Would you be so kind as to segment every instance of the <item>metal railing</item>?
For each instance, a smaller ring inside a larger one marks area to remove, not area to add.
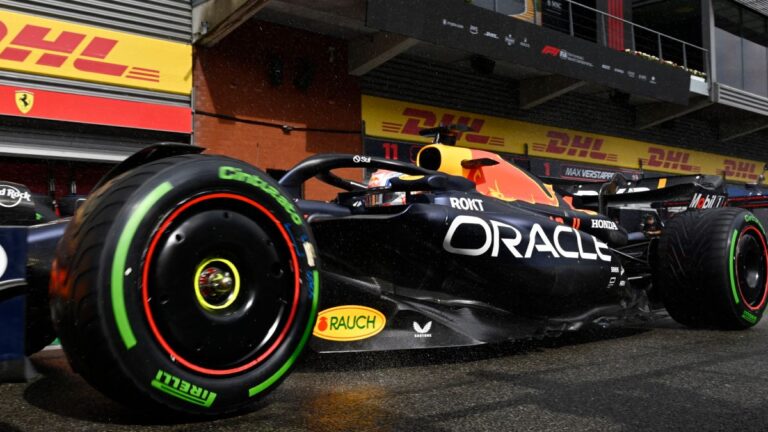
[[[545,16],[542,10],[542,25],[551,28],[568,33],[572,36],[591,41],[616,50],[616,46],[610,46],[611,38],[609,34],[612,30],[615,36],[621,39],[621,46],[627,40],[630,46],[624,50],[628,52],[650,60],[654,60],[682,68],[695,75],[707,78],[710,76],[710,62],[708,50],[698,46],[626,20],[571,0],[559,0],[560,4],[567,3],[567,23],[564,18],[550,14]],[[610,29],[613,24],[614,28]]]

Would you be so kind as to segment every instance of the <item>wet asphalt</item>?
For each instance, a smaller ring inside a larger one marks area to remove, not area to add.
[[[212,421],[187,423],[172,423],[133,412],[102,396],[69,369],[61,350],[43,351],[32,358],[41,376],[31,383],[0,384],[0,432],[44,431],[426,431],[768,431],[768,323],[764,322],[747,332],[728,332],[686,329],[666,319],[647,326],[583,332],[558,338],[470,348],[356,354],[308,355],[290,377],[254,413]]]

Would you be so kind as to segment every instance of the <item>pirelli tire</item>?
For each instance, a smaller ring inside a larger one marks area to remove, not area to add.
[[[719,208],[711,210],[687,211],[674,217],[668,221],[659,242],[655,282],[660,291],[665,306],[672,318],[686,326],[728,329],[745,329],[753,326],[759,322],[764,312],[768,295],[768,250],[766,246],[766,234],[759,220],[750,212],[737,208]]]
[[[75,215],[59,245],[52,272],[51,295],[52,316],[67,355],[74,369],[105,395],[126,404],[156,412],[216,416],[250,409],[286,377],[306,344],[315,321],[319,286],[319,277],[312,234],[293,203],[267,175],[246,163],[221,156],[185,155],[158,160],[131,170],[101,186]]]

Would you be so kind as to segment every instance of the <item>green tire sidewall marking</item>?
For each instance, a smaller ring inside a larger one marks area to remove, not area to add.
[[[111,298],[113,312],[118,331],[127,350],[136,346],[137,341],[129,321],[124,296],[125,289],[124,285],[125,273],[128,252],[139,225],[154,205],[167,193],[174,188],[170,182],[164,182],[151,191],[133,210],[119,238],[113,259],[111,277]]]
[[[735,304],[739,304],[740,302],[735,281],[734,273],[735,265],[735,250],[738,234],[738,230],[734,230],[731,241],[729,259],[729,271],[731,287],[734,300]]]
[[[756,323],[758,319],[757,316],[747,311],[743,311],[741,318],[748,322],[752,324]]]
[[[312,305],[308,325],[297,347],[291,356],[281,368],[270,377],[262,383],[249,389],[249,397],[252,397],[269,388],[286,373],[298,358],[302,351],[312,332],[314,326],[318,302],[319,284],[319,274],[317,270],[313,270],[313,281],[314,285]]]
[[[274,199],[289,215],[294,224],[299,226],[303,225],[303,219],[297,210],[291,199],[284,197],[277,188],[263,180],[259,175],[251,174],[246,172],[240,168],[228,166],[220,166],[218,175],[220,179],[230,181],[238,181],[256,187]]]
[[[218,396],[217,393],[208,390],[202,387],[197,386],[193,383],[182,379],[162,370],[158,370],[154,378],[151,382],[152,387],[171,396],[190,403],[202,406],[206,408],[210,408]]]
[[[761,222],[755,215],[751,213],[746,215],[745,214],[744,220],[747,222],[752,222],[758,225],[763,233],[765,233],[765,230]]]
[[[749,212],[744,218],[745,222],[749,223],[753,223],[759,226],[761,234],[765,235],[765,231],[763,226],[760,220],[753,214]],[[758,318],[756,315],[745,310],[741,316],[742,319],[751,324],[757,324]],[[731,270],[732,284],[733,287],[733,270]],[[733,257],[733,252],[731,252],[731,256]],[[735,288],[734,290],[734,296],[735,294]]]

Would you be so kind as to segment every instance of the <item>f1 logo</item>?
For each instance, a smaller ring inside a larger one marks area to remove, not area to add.
[[[561,50],[558,48],[553,46],[547,45],[542,49],[541,54],[546,55],[554,56],[555,57],[559,56]]]

